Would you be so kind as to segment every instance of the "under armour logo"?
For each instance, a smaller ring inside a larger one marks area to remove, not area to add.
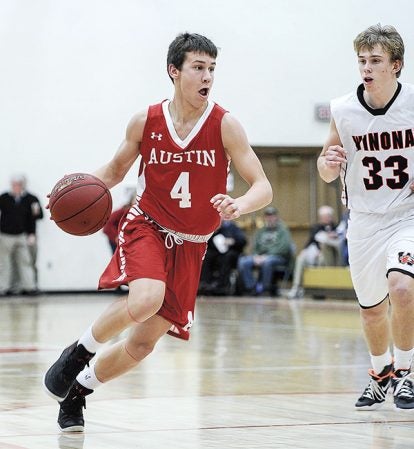
[[[161,133],[157,134],[154,132],[152,132],[151,135],[151,139],[154,139],[152,140],[157,139],[159,141],[161,141],[162,135]]]

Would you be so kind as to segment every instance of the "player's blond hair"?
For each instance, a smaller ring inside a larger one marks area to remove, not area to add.
[[[377,24],[370,27],[358,34],[354,41],[354,48],[357,54],[359,54],[360,50],[366,48],[364,49],[372,50],[374,46],[379,45],[390,55],[390,59],[392,62],[397,61],[401,61],[401,69],[396,73],[396,77],[398,78],[404,65],[404,53],[405,49],[403,40],[401,36],[393,26],[389,25],[382,26],[381,24]]]

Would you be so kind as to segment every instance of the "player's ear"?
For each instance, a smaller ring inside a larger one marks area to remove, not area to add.
[[[168,64],[168,72],[169,76],[173,79],[177,79],[179,75],[179,70],[172,64]]]
[[[393,71],[394,73],[398,73],[401,69],[402,65],[400,60],[397,60],[393,61]]]

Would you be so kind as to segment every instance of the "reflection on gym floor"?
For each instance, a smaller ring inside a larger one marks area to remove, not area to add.
[[[308,299],[293,301],[257,298],[199,298],[191,341],[184,342],[168,336],[162,339],[153,353],[135,370],[103,386],[87,399],[85,434],[61,434],[56,425],[57,404],[42,391],[42,376],[64,347],[74,341],[114,297],[107,294],[81,294],[0,299],[0,449],[117,449],[124,448],[215,449],[232,448],[359,449],[412,449],[414,445],[414,413],[398,413],[393,408],[391,395],[383,408],[375,412],[354,411],[354,402],[367,384],[369,360],[360,326],[358,308],[354,300],[317,301]]]

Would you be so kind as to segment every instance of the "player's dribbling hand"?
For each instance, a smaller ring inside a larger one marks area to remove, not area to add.
[[[235,199],[228,195],[222,194],[218,194],[212,197],[210,201],[215,209],[217,210],[219,214],[222,218],[227,220],[234,219],[240,217],[240,211]]]
[[[335,145],[333,146],[329,146],[324,155],[325,157],[325,162],[327,166],[332,168],[340,166],[342,163],[346,163],[346,150],[340,146],[339,145]]]
[[[48,202],[45,207],[47,209],[49,209],[49,201],[51,194],[51,192],[47,194],[46,197],[48,198]],[[65,177],[68,175],[66,174],[63,176]],[[52,219],[54,218],[50,217],[51,220],[54,220]]]

